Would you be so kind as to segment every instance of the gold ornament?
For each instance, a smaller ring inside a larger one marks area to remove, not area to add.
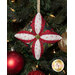
[[[12,22],[16,22],[16,19],[13,19]]]
[[[56,52],[54,48],[53,51],[54,55]]]
[[[38,68],[38,65],[36,65],[36,68]]]
[[[50,73],[48,74],[50,75]]]
[[[10,40],[7,40],[7,44],[9,41]]]
[[[57,59],[53,61],[52,64],[52,69],[57,72],[61,72],[64,68],[64,62],[61,60],[59,59]]]
[[[65,70],[63,70],[64,74],[66,74]]]
[[[14,1],[16,0],[11,0],[12,3],[16,2]]]
[[[59,41],[58,44],[59,47],[62,51],[67,52],[67,32],[64,33],[60,36],[62,36],[62,40]]]
[[[9,9],[13,12],[14,12],[16,11],[12,8]]]
[[[56,17],[52,14],[50,14],[50,17],[54,18]]]

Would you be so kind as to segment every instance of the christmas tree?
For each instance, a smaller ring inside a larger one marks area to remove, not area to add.
[[[18,32],[22,30],[26,30],[31,31],[30,24],[31,26],[32,20],[36,14],[37,12],[37,0],[8,0],[7,3],[7,12],[8,10],[7,19],[7,46],[8,44],[7,48],[8,52],[12,50],[11,49],[13,46],[16,53],[20,53],[21,55],[21,56],[19,55],[20,57],[22,56],[23,58],[22,60],[17,58],[18,62],[19,60],[21,61],[23,60],[24,61],[24,65],[22,65],[22,63],[19,64],[23,66],[21,70],[22,71],[18,71],[16,70],[17,72],[16,75],[32,75],[28,73],[35,71],[41,71],[39,72],[41,73],[35,72],[34,73],[33,75],[45,75],[43,74],[48,75],[67,75],[67,46],[66,48],[67,31],[66,32],[67,28],[67,0],[40,0],[40,11],[42,15],[46,22],[45,25],[45,29],[47,29],[57,33],[62,36],[63,40],[60,40],[60,41],[53,44],[54,43],[50,44],[44,44],[44,52],[39,60],[36,60],[33,55],[32,53],[31,46],[31,45],[24,43],[14,37],[14,35]],[[54,68],[52,67],[53,61],[55,61],[56,60],[60,60],[62,66],[63,63],[64,65],[65,66],[61,67],[63,69],[55,70],[56,65]],[[12,72],[9,74],[8,72],[8,75],[14,75]],[[18,54],[14,54],[17,55],[18,55]]]

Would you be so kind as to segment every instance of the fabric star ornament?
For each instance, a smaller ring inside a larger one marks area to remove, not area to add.
[[[57,34],[58,33],[52,32],[49,30],[45,30],[47,31],[43,32],[45,24],[45,20],[43,18],[40,13],[37,13],[32,22],[31,26],[32,28],[32,32],[26,31],[21,31],[16,34],[15,37],[20,40],[24,42],[25,43],[29,43],[33,42],[32,45],[32,52],[34,56],[38,61],[39,59],[43,53],[44,51],[43,43],[54,43],[62,39],[62,37]]]

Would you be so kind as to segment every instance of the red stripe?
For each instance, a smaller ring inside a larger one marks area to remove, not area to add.
[[[43,31],[45,25],[45,21],[43,17],[41,15],[42,21],[41,27],[42,25],[40,33],[39,32],[39,36]]]
[[[36,39],[35,39],[32,44],[32,51],[34,58],[35,56],[35,51],[34,50]]]
[[[41,47],[41,51],[40,58],[44,52],[44,49],[43,44],[39,38]]]
[[[34,24],[35,26],[35,17],[37,16],[35,16],[32,21],[32,24],[31,25],[33,33],[36,35],[35,29]]]

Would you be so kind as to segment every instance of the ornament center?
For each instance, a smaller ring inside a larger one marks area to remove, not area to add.
[[[40,38],[40,35],[36,35],[35,38],[38,39]]]

